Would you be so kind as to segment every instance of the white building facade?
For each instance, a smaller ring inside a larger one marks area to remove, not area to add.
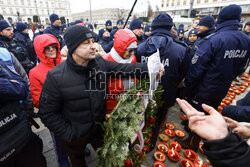
[[[100,24],[105,24],[106,20],[111,20],[114,26],[115,25],[116,25],[117,20],[120,19],[126,20],[129,13],[129,10],[122,9],[116,8],[107,8],[105,9],[94,10],[91,12],[92,18],[92,20],[91,21],[90,15],[90,11],[80,12],[82,13],[76,13],[72,14],[73,21],[79,19],[84,21],[84,23],[90,23],[95,24],[93,23]]]
[[[68,23],[72,21],[71,15],[70,4],[69,0],[0,0],[0,13],[2,18],[9,21],[10,22],[15,22],[20,21],[29,23],[34,22],[38,19],[34,19],[34,16],[40,19],[38,22],[42,24],[48,24],[50,23],[49,19],[49,15],[53,13],[55,13],[59,15],[59,17],[63,17],[65,18],[65,22]]]
[[[188,11],[190,8],[190,2],[193,1],[193,10],[195,10],[196,14],[196,16],[200,16],[209,15],[217,16],[223,7],[227,6],[230,4],[236,4],[241,6],[242,10],[242,16],[249,20],[250,18],[250,0],[159,0],[160,10],[160,11],[164,11],[168,13],[173,17],[174,16],[178,16],[187,17],[188,15]]]

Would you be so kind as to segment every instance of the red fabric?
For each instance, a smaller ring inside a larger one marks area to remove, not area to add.
[[[132,31],[128,29],[122,29],[118,30],[115,34],[114,39],[114,48],[120,56],[123,56],[127,48],[132,42],[136,41],[138,46],[138,42],[136,37]]]
[[[121,31],[119,30],[117,31],[114,38],[114,48],[121,57],[122,57],[127,48],[131,43],[135,41],[137,42],[137,38],[136,37],[131,30],[130,30],[125,29]],[[121,93],[125,91],[125,90],[122,83],[123,79],[109,79],[107,80],[108,84],[108,94],[114,95],[113,96],[108,98],[107,101],[106,114],[110,114],[117,104],[119,102],[114,98],[116,98],[115,95],[119,95]],[[118,63],[120,62],[117,62],[112,58],[111,53],[110,53],[105,56],[104,55],[104,59],[114,62]],[[133,55],[133,57],[132,64],[137,63],[135,55]],[[135,81],[136,83],[136,78]]]
[[[33,102],[34,106],[38,108],[39,106],[39,100],[42,89],[42,87],[46,78],[48,71],[52,69],[62,61],[61,59],[60,46],[59,42],[58,41],[53,35],[48,34],[44,34],[36,37],[34,41],[34,46],[36,53],[40,60],[40,63],[29,72],[30,86],[31,93],[33,100]],[[58,48],[57,55],[56,59],[53,59],[46,56],[44,52],[44,48],[47,46],[52,45],[52,44],[56,44]]]

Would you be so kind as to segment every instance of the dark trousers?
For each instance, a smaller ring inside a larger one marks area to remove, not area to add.
[[[95,150],[103,145],[103,131],[100,126],[96,126],[91,129],[90,136],[82,140],[80,139],[75,139],[70,142],[63,142],[64,149],[66,150],[70,158],[72,167],[87,167],[87,164],[86,164],[84,151],[86,147],[86,146],[89,142]]]
[[[36,134],[32,133],[29,141],[23,149],[13,157],[5,164],[1,167],[47,167],[46,160],[44,156],[43,155],[43,145],[42,141]]]

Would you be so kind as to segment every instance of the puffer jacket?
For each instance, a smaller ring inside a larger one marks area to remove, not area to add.
[[[85,140],[89,137],[90,133],[93,129],[96,122],[102,123],[104,120],[106,112],[106,103],[105,98],[107,77],[115,78],[114,72],[122,72],[118,77],[123,77],[121,78],[148,76],[148,71],[147,64],[123,64],[111,62],[104,59],[100,56],[96,56],[96,58],[90,61],[87,66],[83,66],[76,64],[71,55],[68,55],[67,60],[63,62],[48,72],[42,91],[39,102],[39,114],[44,125],[57,136],[59,136],[62,140],[70,142],[73,140]],[[134,74],[130,72],[135,71]],[[141,69],[139,71],[135,69]]]
[[[126,50],[128,46],[132,43],[136,41],[137,43],[137,39],[133,32],[127,29],[125,30],[119,30],[115,33],[114,40],[114,46],[111,50],[111,52],[104,57],[104,59],[117,63],[133,63],[131,64],[137,63],[135,55],[133,55],[128,59],[123,59],[122,57]],[[118,102],[116,98],[115,99],[115,95],[118,95],[123,92],[127,89],[131,88],[136,81],[136,79],[128,79],[130,80],[124,79],[120,79],[114,78],[112,79],[108,79],[108,94],[107,105],[106,110],[107,108],[106,114],[110,114],[117,104]]]
[[[42,89],[42,87],[46,78],[48,71],[52,69],[61,62],[60,44],[59,43],[57,39],[52,35],[48,34],[42,34],[44,35],[40,35],[35,38],[34,45],[36,53],[40,60],[40,61],[39,65],[38,65],[30,71],[29,75],[30,81],[30,85],[31,93],[33,100],[34,106],[38,108],[39,106],[39,100]],[[45,53],[44,52],[45,47],[54,44],[58,45],[57,56],[55,59],[47,57]]]

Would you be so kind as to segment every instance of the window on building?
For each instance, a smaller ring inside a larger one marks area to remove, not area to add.
[[[23,12],[23,14],[26,15],[26,9],[24,7]]]
[[[174,6],[174,2],[172,2],[171,6]]]
[[[177,4],[177,6],[180,6],[180,1],[178,1]]]
[[[21,5],[24,5],[24,0],[21,0]]]
[[[40,1],[40,7],[43,7],[43,1]]]
[[[6,14],[6,9],[4,8],[2,8],[3,14]]]
[[[205,0],[205,3],[209,2],[209,0]]]
[[[217,0],[213,0],[213,2],[217,2]]]
[[[164,7],[164,4],[162,4],[161,7]]]
[[[200,3],[201,1],[202,0],[197,0],[197,3]]]
[[[32,14],[32,9],[29,9],[29,14],[32,15],[33,13]]]
[[[2,0],[0,0],[0,4],[4,4],[4,1]]]
[[[167,8],[169,5],[169,3],[167,3],[166,6]]]
[[[31,6],[31,4],[30,0],[27,0],[28,6]]]
[[[187,3],[187,1],[185,0],[183,1],[183,5],[186,5]]]
[[[13,14],[13,9],[11,8],[9,8],[10,14]]]

